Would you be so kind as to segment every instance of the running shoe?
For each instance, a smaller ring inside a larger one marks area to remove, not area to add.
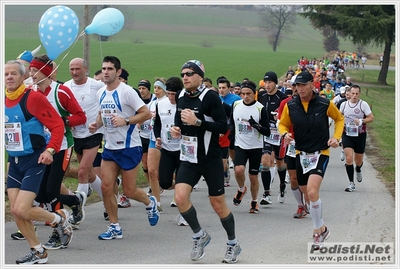
[[[57,229],[53,229],[53,231],[49,238],[48,242],[46,242],[43,246],[43,248],[51,250],[55,250],[63,248],[67,248],[61,242],[60,237],[58,233]]]
[[[203,258],[205,253],[204,249],[207,246],[211,239],[211,237],[204,229],[204,233],[202,237],[193,237],[193,245],[191,253],[191,260],[193,261],[197,261]]]
[[[362,172],[356,172],[356,178],[358,182],[362,182],[362,178],[363,180],[362,176]]]
[[[77,198],[78,198],[79,202],[79,204],[71,206],[72,212],[72,214],[69,219],[69,223],[70,223],[73,229],[79,229],[79,225],[84,221],[85,217],[85,212],[84,207],[86,203],[87,197],[86,193],[81,191],[75,191],[74,193]]]
[[[252,200],[251,205],[249,212],[250,213],[258,214],[259,212],[259,207],[257,201],[253,201]]]
[[[122,182],[122,178],[118,176],[116,179],[116,182],[118,186],[120,186]]]
[[[287,195],[286,194],[286,189],[285,189],[281,187],[280,190],[280,194],[278,196],[278,202],[280,203],[284,203],[286,199]]]
[[[233,245],[229,244],[227,244],[227,247],[225,256],[222,262],[225,263],[235,263],[237,262],[237,258],[239,254],[240,254],[242,249],[241,248],[239,244],[240,243],[237,243]]]
[[[355,191],[355,186],[354,182],[350,182],[350,183],[345,190],[347,192],[351,192]]]
[[[230,186],[230,172],[228,169],[224,174],[224,186],[226,187]]]
[[[69,217],[69,212],[65,209],[60,209],[55,212],[55,214],[57,214],[61,217],[61,221],[57,224],[52,225],[53,228],[56,228],[60,238],[62,244],[66,247],[67,247],[72,240],[73,236],[73,230],[71,225],[68,221]]]
[[[40,252],[32,248],[31,247],[31,251],[23,257],[19,259],[16,260],[16,264],[43,264],[47,263],[48,259],[48,255],[46,250],[44,248],[43,252]]]
[[[155,197],[154,196],[150,196],[149,198],[152,202],[152,206],[150,207],[146,207],[146,208],[148,215],[148,219],[151,226],[155,226],[158,222],[160,215],[160,214],[157,208],[157,202]]]
[[[131,206],[131,204],[129,198],[127,197],[123,194],[121,194],[120,197],[118,204],[118,208],[127,208]]]
[[[119,239],[123,238],[123,236],[121,226],[118,230],[117,227],[115,225],[111,225],[109,226],[107,231],[103,233],[98,236],[98,239],[103,240]]]
[[[11,238],[15,240],[25,240],[25,238],[23,234],[22,234],[20,230],[19,230],[16,232],[11,234]]]
[[[290,177],[288,172],[286,173],[285,182],[286,184],[290,184]]]
[[[313,236],[313,243],[312,248],[315,250],[319,250],[321,247],[320,238],[320,234],[316,233]]]
[[[157,209],[161,215],[162,212],[163,213],[162,205],[160,204],[158,206],[157,204]]]
[[[181,214],[178,214],[176,220],[177,218],[177,222],[178,226],[187,226],[189,225],[186,220],[185,220]]]
[[[237,192],[233,199],[233,204],[236,206],[240,205],[244,196],[247,191],[247,187],[245,186],[244,185],[244,190],[243,192],[239,190]]]
[[[170,207],[177,207],[174,196],[173,199],[170,204]]]
[[[293,216],[293,218],[300,218],[298,219],[302,218],[307,215],[307,213],[305,207],[302,205],[298,205],[298,207],[297,211]]]
[[[265,205],[272,204],[271,196],[269,191],[265,191],[263,195],[263,197],[260,202],[261,205]]]
[[[342,148],[340,155],[340,160],[343,161],[345,160],[345,156],[344,151]]]
[[[16,232],[11,234],[11,238],[15,240],[25,240],[25,238],[23,234],[22,234],[20,230],[19,230]],[[37,228],[35,225],[34,228],[37,235]]]
[[[87,198],[90,197],[93,192],[93,189],[91,184],[89,184],[88,189]]]
[[[106,210],[104,208],[103,216],[106,221],[109,221],[109,216]]]
[[[313,237],[313,246],[312,246],[314,250],[318,250],[324,246],[324,242],[329,238],[330,234],[330,232],[327,227],[325,227],[325,231],[320,234],[314,234]]]

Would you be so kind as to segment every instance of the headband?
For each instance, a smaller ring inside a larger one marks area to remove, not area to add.
[[[51,74],[53,70],[53,67],[47,64],[35,59],[34,58],[31,62],[29,67],[32,68],[30,67],[36,68],[41,72],[47,77],[49,77]]]
[[[165,91],[166,91],[166,87],[165,84],[160,81],[156,81],[154,84],[154,86],[159,86],[160,87]]]
[[[167,86],[166,89],[166,91],[177,92],[181,90],[182,90],[182,88],[178,86]]]
[[[138,84],[138,88],[139,86],[143,86],[146,87],[150,92],[151,86],[151,84],[149,82],[145,81],[140,81]]]

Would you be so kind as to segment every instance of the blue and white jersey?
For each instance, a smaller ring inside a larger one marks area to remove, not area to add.
[[[133,124],[115,127],[111,123],[112,116],[118,116],[124,118],[134,116],[141,107],[146,105],[145,104],[136,92],[129,86],[124,83],[120,83],[116,89],[112,90],[107,90],[107,86],[105,86],[98,91],[96,95],[99,101],[102,120],[103,121],[104,131],[105,148],[111,150],[115,150],[127,148],[132,148],[137,146],[141,146],[141,140],[139,134],[135,129],[136,124]]]

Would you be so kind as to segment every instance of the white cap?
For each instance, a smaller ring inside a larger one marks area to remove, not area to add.
[[[292,77],[289,82],[290,82],[290,85],[294,85],[296,83],[294,83],[297,76],[297,74],[293,76]]]
[[[340,93],[342,94],[346,92],[346,87],[342,86],[341,88],[340,86]]]

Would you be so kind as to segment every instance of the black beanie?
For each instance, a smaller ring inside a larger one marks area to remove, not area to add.
[[[264,81],[271,81],[275,83],[276,85],[278,82],[278,81],[276,73],[272,71],[269,71],[265,73],[264,77]]]

